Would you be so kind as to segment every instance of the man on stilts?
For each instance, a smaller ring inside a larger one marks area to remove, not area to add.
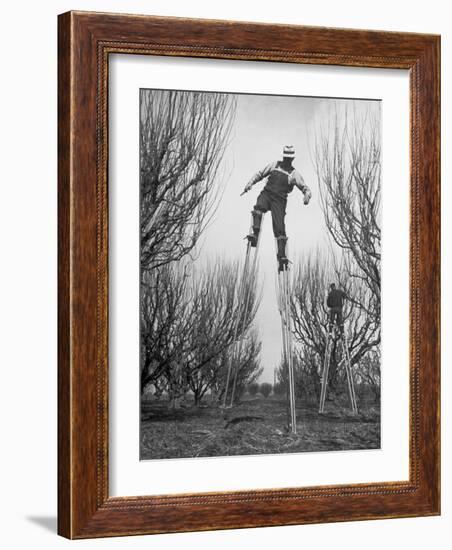
[[[331,333],[334,326],[337,326],[341,335],[343,335],[344,331],[343,312],[343,304],[344,300],[348,298],[345,292],[340,289],[336,287],[335,283],[331,283],[329,292],[327,298],[326,304],[329,309],[329,332]]]
[[[335,337],[335,328],[339,333],[339,338],[342,348],[342,360],[337,364],[337,368],[343,363],[345,367],[352,409],[354,413],[358,412],[353,376],[351,365],[350,353],[344,331],[344,323],[343,310],[344,300],[348,300],[353,303],[357,303],[342,290],[336,287],[335,283],[331,283],[326,301],[326,305],[329,309],[328,322],[328,329],[323,370],[321,380],[321,387],[319,413],[324,413],[326,394],[328,384],[330,361],[333,350],[333,345]]]
[[[287,370],[287,400],[288,428],[293,434],[297,434],[297,426],[295,396],[295,383],[293,367],[293,353],[290,310],[290,294],[289,261],[287,257],[287,237],[285,227],[285,220],[287,200],[288,195],[295,186],[303,193],[305,206],[309,203],[312,194],[300,174],[293,165],[295,155],[294,146],[284,146],[282,160],[270,163],[252,177],[245,187],[244,193],[250,191],[253,185],[267,177],[265,187],[260,193],[252,211],[252,225],[248,239],[247,252],[252,247],[256,249],[255,258],[257,258],[257,250],[263,214],[271,210],[274,236],[276,240],[278,273],[278,306],[281,314],[282,332],[282,348],[283,360]]]
[[[279,271],[287,270],[288,260],[286,252],[287,237],[285,229],[285,219],[287,199],[288,195],[295,186],[303,193],[305,206],[310,202],[311,192],[300,173],[292,165],[295,155],[294,146],[285,146],[283,150],[283,156],[282,160],[270,163],[252,177],[245,187],[244,193],[250,191],[253,185],[267,177],[266,185],[259,195],[252,212],[252,231],[247,237],[252,247],[256,247],[261,226],[262,217],[265,212],[271,211],[272,217],[273,232],[277,242],[277,258]]]

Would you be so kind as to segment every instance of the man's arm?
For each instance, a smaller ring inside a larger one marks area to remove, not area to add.
[[[247,191],[251,190],[252,186],[266,177],[272,172],[276,166],[277,162],[272,162],[264,167],[263,169],[258,171],[254,175],[245,186],[244,192],[249,192]]]
[[[347,300],[352,303],[358,306],[360,305],[359,302],[358,302],[354,299],[348,294],[345,291],[341,290],[342,296],[343,299]]]
[[[309,188],[305,183],[303,178],[300,173],[296,170],[292,173],[292,180],[295,186],[300,189],[304,196],[304,203],[306,206],[309,202],[312,196],[312,194]]]

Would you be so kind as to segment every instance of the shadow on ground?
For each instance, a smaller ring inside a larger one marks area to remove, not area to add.
[[[37,525],[48,531],[55,533],[57,532],[57,518],[54,516],[29,516],[25,518],[28,520],[28,521]]]

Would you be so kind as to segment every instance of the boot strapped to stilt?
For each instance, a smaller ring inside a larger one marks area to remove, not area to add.
[[[257,245],[259,235],[260,231],[263,212],[258,210],[253,209],[251,212],[252,216],[252,224],[250,234],[246,237],[250,243],[252,247],[256,247]]]
[[[278,270],[279,272],[286,271],[288,268],[289,260],[286,258],[282,258],[278,259]]]
[[[289,261],[286,255],[286,245],[288,238],[283,235],[276,237],[277,247],[277,254],[278,270],[279,272],[287,270],[288,268]]]
[[[253,234],[250,234],[245,237],[249,242],[252,248],[253,246],[253,248],[257,247],[257,236]]]

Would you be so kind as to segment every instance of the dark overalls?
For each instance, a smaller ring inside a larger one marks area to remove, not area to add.
[[[285,219],[287,199],[288,194],[293,190],[294,185],[289,183],[289,173],[285,171],[281,168],[282,163],[280,160],[268,177],[266,185],[259,195],[253,210],[253,232],[257,239],[261,227],[262,214],[271,210],[272,220],[273,232],[277,242],[277,257],[281,271],[288,262],[286,255],[286,246],[287,238],[285,228]]]

